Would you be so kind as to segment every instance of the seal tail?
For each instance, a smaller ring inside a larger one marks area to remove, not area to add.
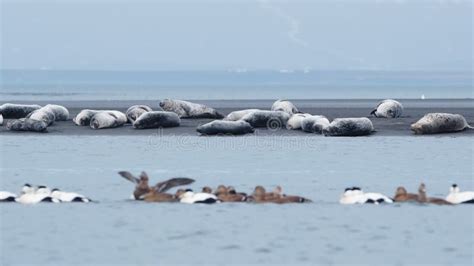
[[[470,130],[474,129],[474,127],[469,125],[468,123],[466,128],[468,129],[472,129]]]

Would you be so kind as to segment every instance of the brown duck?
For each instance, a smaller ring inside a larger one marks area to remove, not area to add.
[[[265,188],[261,186],[257,186],[254,190],[251,197],[249,197],[249,201],[252,201],[258,203],[276,203],[280,204],[287,203],[296,203],[311,202],[311,200],[298,196],[294,196],[282,194],[282,190],[280,186],[276,187],[273,192],[266,192]]]
[[[405,188],[400,186],[400,187],[397,188],[394,198],[394,202],[405,202],[414,201],[418,201],[418,195],[416,194],[410,193],[409,194]]]
[[[423,203],[429,203],[439,205],[452,205],[451,203],[443,199],[439,198],[435,198],[427,197],[426,194],[426,187],[424,183],[421,183],[419,187],[418,194],[418,202]]]

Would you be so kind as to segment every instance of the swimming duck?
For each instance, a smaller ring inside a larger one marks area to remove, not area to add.
[[[446,202],[447,201],[453,204],[473,203],[474,203],[474,192],[472,191],[466,191],[460,192],[460,190],[457,184],[453,184],[450,188],[450,192],[446,198]]]
[[[55,198],[61,201],[62,202],[82,202],[87,203],[92,201],[92,200],[80,194],[74,192],[70,192],[60,191],[59,189],[55,188],[51,190],[51,197]]]
[[[47,188],[42,186],[40,190],[39,186],[37,191],[31,191],[24,193],[23,191],[22,194],[15,200],[18,202],[24,204],[34,204],[42,202],[57,203],[58,203],[62,202],[58,199],[51,197],[50,193]]]
[[[211,204],[220,202],[220,201],[214,194],[201,192],[195,193],[190,189],[188,189],[184,191],[181,190],[177,192],[177,195],[181,203],[194,204],[200,204],[198,203],[205,204]]]
[[[303,197],[282,194],[282,187],[278,186],[271,192],[266,192],[265,188],[261,186],[256,186],[252,195],[248,199],[248,201],[252,201],[258,203],[276,203],[280,204],[289,203],[295,203],[312,202],[312,201]]]
[[[217,189],[215,194],[220,201],[225,202],[245,202],[247,199],[247,195],[244,193],[236,192],[235,188],[231,186],[227,187],[220,185]]]
[[[402,202],[413,201],[417,201],[418,199],[418,195],[416,194],[406,192],[408,191],[403,187],[398,187],[395,194],[394,199],[395,202]]]
[[[437,198],[427,197],[426,192],[426,187],[424,183],[421,183],[419,187],[418,194],[418,202],[423,203],[430,203],[438,205],[451,205],[453,204],[441,198]]]
[[[150,187],[148,183],[149,179],[148,175],[144,172],[140,173],[140,178],[135,177],[130,173],[126,171],[122,171],[118,174],[130,181],[136,185],[135,190],[133,196],[135,200],[143,200],[149,202],[175,202],[180,200],[173,194],[164,193],[174,187],[193,183],[195,181],[193,179],[180,177],[172,178],[162,182],[157,183],[154,187]]]
[[[17,195],[13,193],[6,191],[0,191],[0,202],[15,202],[17,197]]]
[[[343,204],[372,204],[389,203],[393,203],[392,199],[380,193],[374,193],[372,192],[364,193],[361,188],[357,187],[354,187],[350,188],[346,188],[342,196],[341,195],[340,203]]]

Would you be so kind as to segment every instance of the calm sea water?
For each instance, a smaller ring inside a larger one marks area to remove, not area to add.
[[[135,100],[173,98],[202,100],[223,99],[275,99],[279,98],[298,99],[377,99],[390,98],[419,99],[423,94],[427,99],[440,98],[474,98],[473,81],[472,72],[423,72],[419,71],[405,72],[357,71],[316,71],[304,72],[254,71],[245,72],[205,71],[122,72],[112,71],[98,71],[2,70],[0,82],[0,101],[36,100],[51,100],[55,101],[70,100]]]
[[[392,195],[397,186],[404,185],[411,191],[415,191],[420,181],[426,182],[429,195],[444,197],[452,183],[456,182],[465,190],[474,190],[472,138],[467,136],[449,138],[427,137],[419,138],[399,137],[325,138],[315,136],[301,137],[261,137],[217,138],[164,136],[17,136],[1,136],[1,190],[17,191],[23,183],[43,184],[80,192],[100,202],[96,204],[72,204],[24,206],[16,204],[1,204],[0,235],[1,265],[81,265],[187,264],[349,264],[398,265],[415,264],[472,265],[474,244],[473,233],[473,206],[423,206],[415,204],[398,204],[383,206],[342,206],[337,203],[344,187],[358,185],[367,190]],[[290,205],[221,204],[210,206],[175,204],[150,204],[128,200],[134,186],[115,174],[120,170],[129,170],[135,173],[146,170],[155,181],[178,175],[193,177],[198,181],[191,187],[198,189],[205,185],[228,184],[248,193],[257,184],[269,187],[282,184],[285,193],[302,195],[315,200],[312,204]]]

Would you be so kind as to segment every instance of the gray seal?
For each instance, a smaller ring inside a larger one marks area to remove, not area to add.
[[[83,109],[85,110],[81,110],[73,119],[73,121],[76,125],[81,126],[88,126],[90,125],[90,121],[94,115],[101,111],[97,110]]]
[[[69,119],[69,112],[67,108],[63,106],[59,105],[52,104],[48,104],[43,108],[48,108],[54,113],[55,117],[55,121],[65,121]]]
[[[328,119],[324,116],[314,115],[316,116],[312,116],[304,118],[302,122],[301,121],[302,129],[305,132],[322,134],[324,128],[325,128],[330,125],[330,123]]]
[[[251,126],[255,128],[262,127],[266,127],[269,129],[278,129],[286,127],[287,122],[290,118],[290,114],[286,112],[282,111],[269,111],[263,110],[261,111],[255,111],[248,114],[244,116],[241,120],[248,122]]]
[[[143,105],[134,105],[127,109],[126,114],[127,117],[129,122],[133,124],[138,118],[139,117],[144,113],[154,111],[149,106]]]
[[[166,99],[161,101],[159,105],[164,111],[168,111],[176,113],[181,118],[203,118],[222,119],[224,116],[216,110],[210,107],[200,104],[190,102],[181,100]]]
[[[237,121],[239,120],[246,115],[252,112],[257,111],[261,111],[258,109],[246,109],[242,110],[234,111],[228,114],[223,120],[230,121]]]
[[[366,116],[361,118],[338,118],[332,121],[329,125],[323,129],[323,134],[326,136],[363,136],[372,134],[374,128],[372,122]]]
[[[133,123],[133,127],[137,129],[163,128],[168,127],[178,127],[180,124],[180,119],[178,115],[174,112],[160,111],[150,111],[152,112],[147,112],[143,114]]]
[[[6,103],[0,106],[0,114],[2,114],[5,119],[13,119],[24,118],[29,114],[34,111],[41,108],[41,106],[37,105],[32,105],[16,104]]]
[[[41,108],[34,111],[29,114],[28,114],[27,118],[43,121],[49,126],[55,122],[56,118],[55,114],[50,107],[47,107],[45,106]]]
[[[219,134],[236,135],[241,135],[249,133],[253,133],[254,131],[253,127],[248,123],[242,120],[238,121],[228,121],[216,120],[211,122],[197,127],[197,132],[198,132],[204,135],[215,135]]]
[[[0,114],[0,126],[3,125],[3,116],[4,115]]]
[[[93,116],[90,121],[90,127],[93,129],[98,129],[113,128],[117,127],[122,126],[127,122],[127,118],[125,114],[121,112],[117,111],[100,111]]]
[[[441,113],[428,113],[415,123],[411,125],[411,130],[416,134],[427,134],[446,133],[450,133],[462,131],[466,129],[474,129],[467,122],[465,118],[461,114]]]
[[[287,100],[278,100],[274,102],[271,108],[272,111],[282,111],[287,113],[291,115],[299,112],[295,105],[291,102]]]
[[[403,112],[403,107],[401,103],[395,100],[389,99],[381,101],[378,104],[373,111],[372,109],[371,115],[374,115],[375,117],[388,118],[396,118],[401,116]]]
[[[23,119],[13,120],[9,121],[6,126],[7,129],[13,131],[23,131],[42,132],[46,132],[47,130],[47,126],[46,122],[43,121],[26,118],[21,118]]]

